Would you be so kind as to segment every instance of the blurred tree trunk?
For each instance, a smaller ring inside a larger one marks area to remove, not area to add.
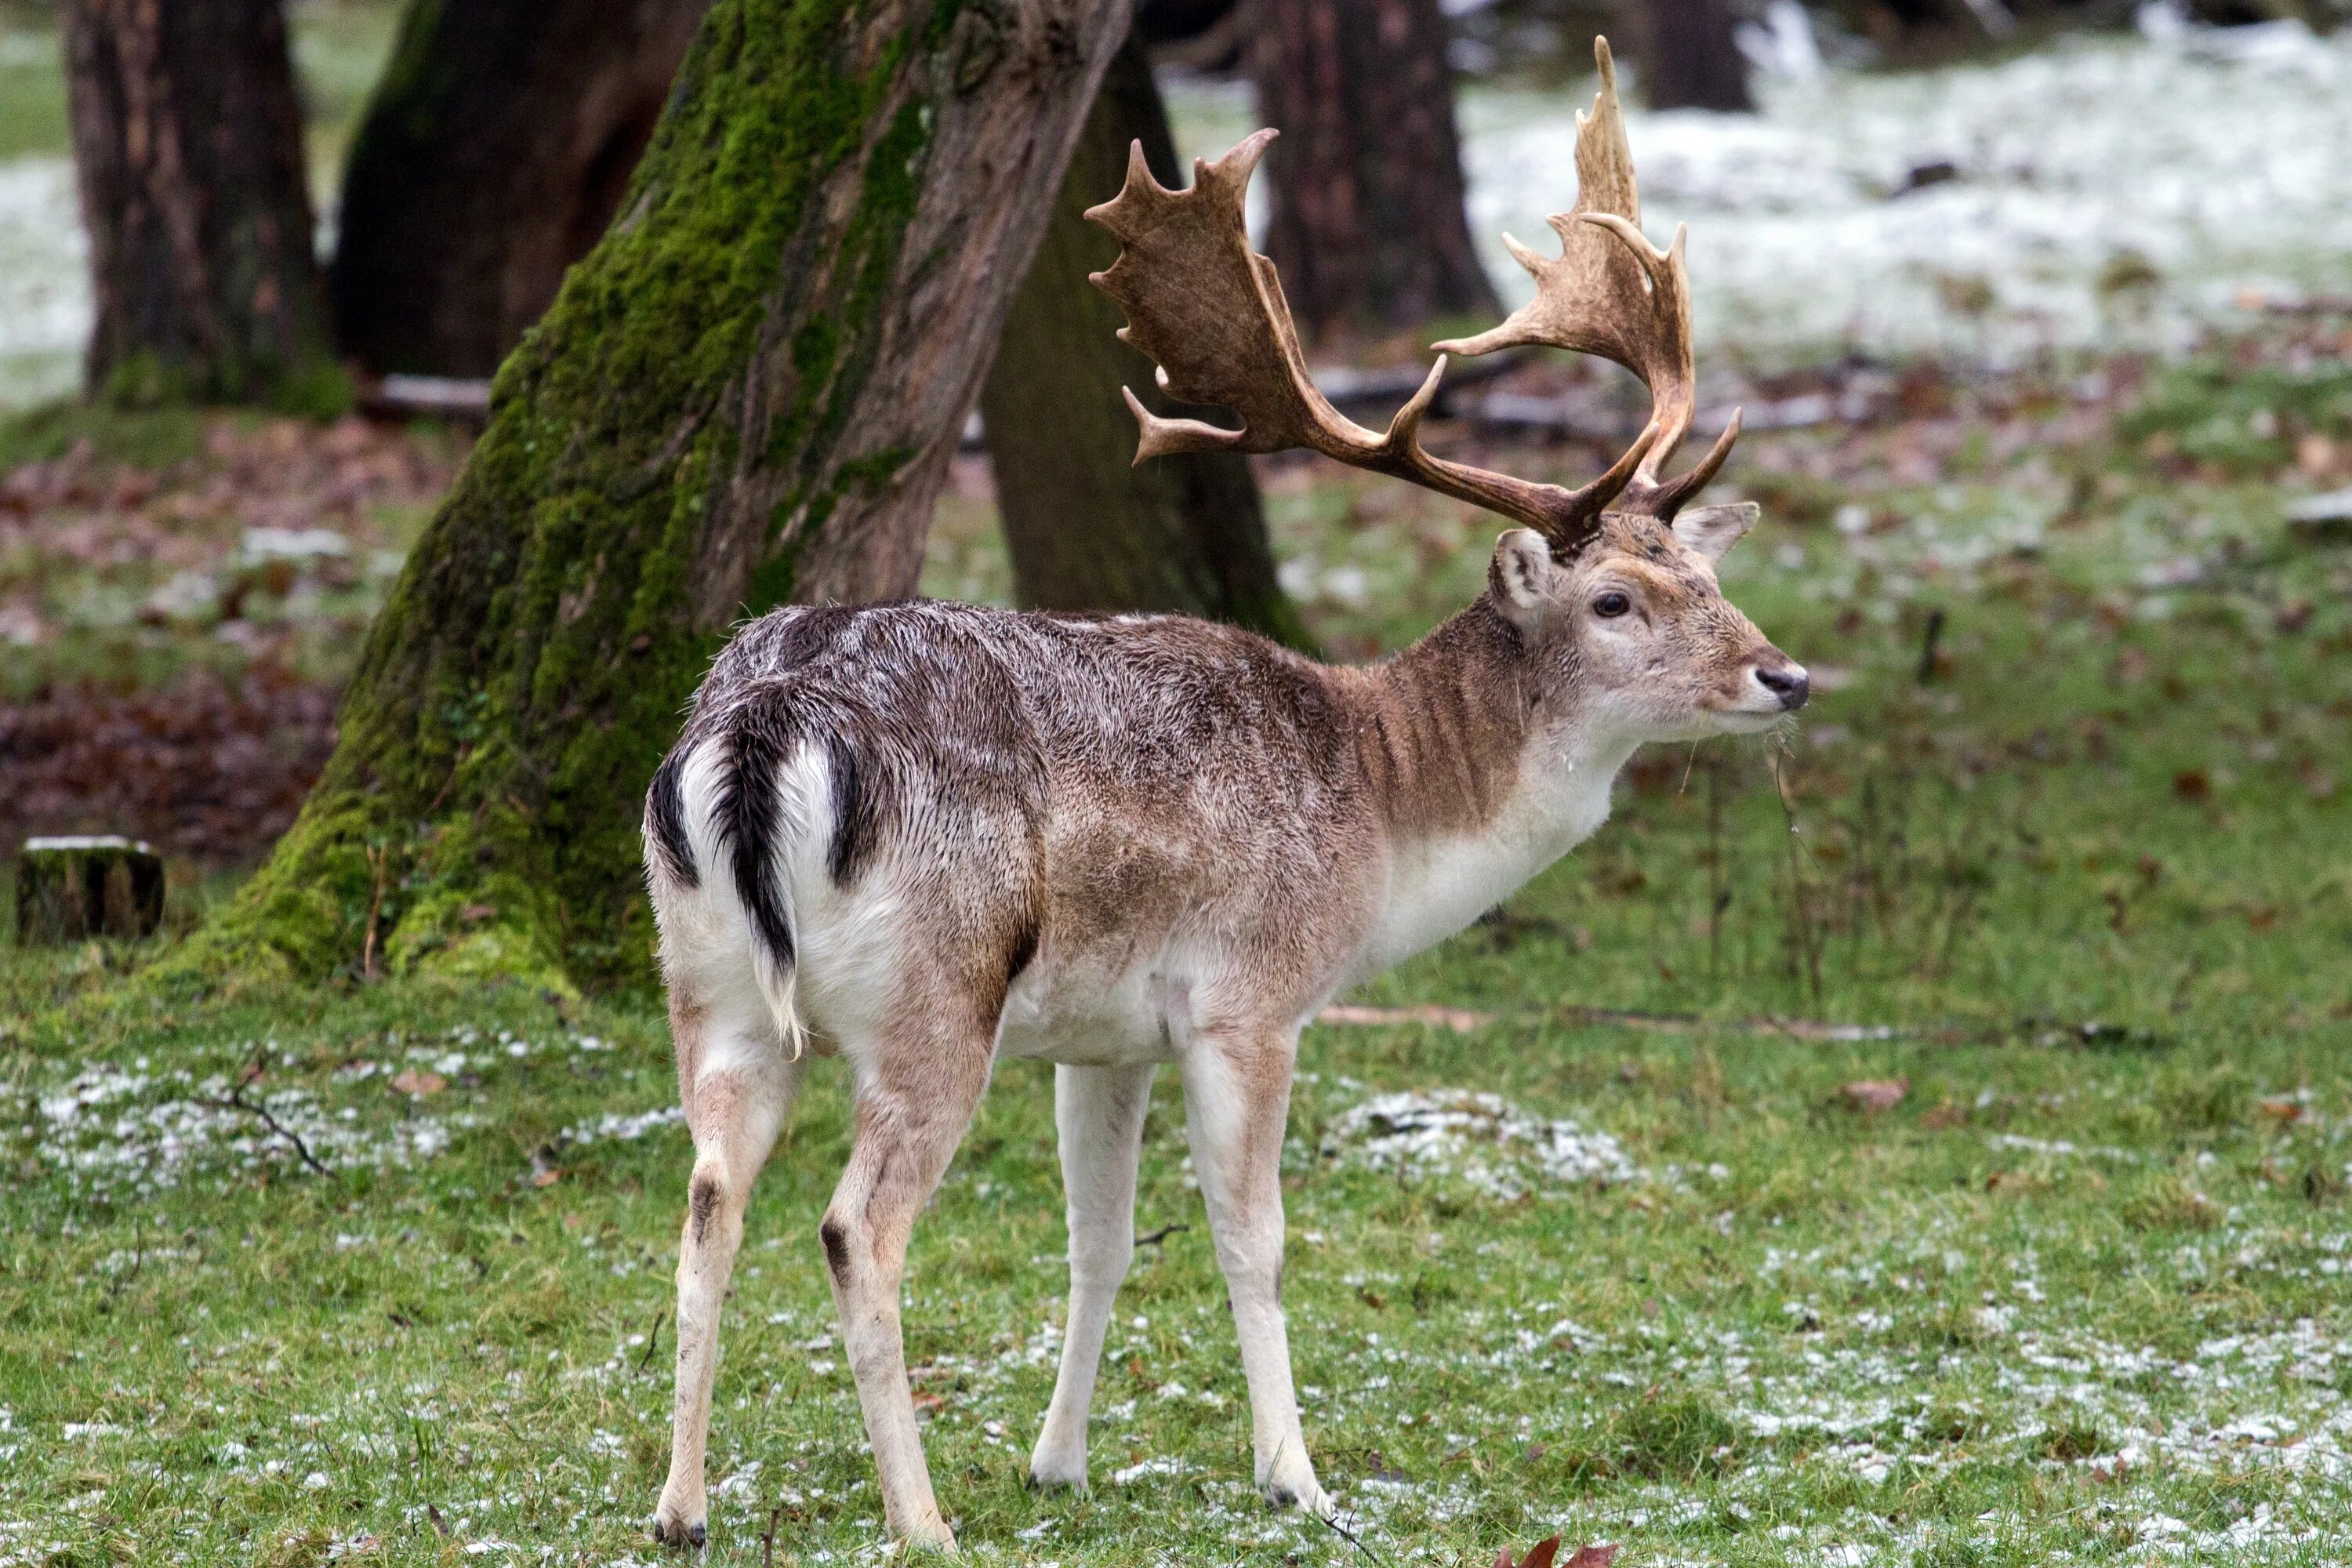
[[[646,146],[708,0],[411,0],[394,51],[352,142],[345,170],[329,292],[342,349],[369,370],[488,377],[553,298],[565,270],[600,238]]]
[[[306,187],[301,121],[279,0],[67,0],[62,15],[72,134],[82,209],[89,237],[95,321],[85,364],[89,395],[131,405],[185,399],[310,406],[341,399],[314,251],[312,214]]]
[[[257,978],[427,970],[551,986],[650,980],[651,924],[638,863],[642,792],[709,658],[738,619],[783,603],[888,598],[915,589],[934,499],[1101,74],[1128,26],[1124,0],[1025,0],[955,7],[926,0],[715,0],[614,224],[495,378],[488,426],[373,625],[340,714],[338,748],[294,826],[237,900],[178,952],[157,983],[216,989]]]
[[[1417,325],[1437,315],[1492,312],[1498,307],[1469,238],[1444,21],[1437,0],[1246,0],[1250,61],[1260,120],[1282,132],[1270,153],[1271,216],[1267,247],[1300,327],[1312,335],[1342,327],[1376,331]]]
[[[1733,39],[1733,16],[1727,0],[1643,0],[1640,83],[1648,104],[1654,110],[1694,108],[1718,111],[1752,112],[1755,106],[1748,89],[1746,61]]]
[[[981,404],[1001,515],[1021,601],[1050,610],[1169,610],[1233,622],[1299,647],[1308,641],[1302,621],[1277,583],[1258,493],[1246,458],[1237,454],[1189,454],[1134,466],[1135,424],[1118,392],[1123,384],[1163,415],[1174,406],[1155,384],[1151,361],[1117,339],[1121,311],[1087,279],[1117,259],[1117,241],[1081,215],[1119,191],[1131,142],[1139,140],[1156,178],[1171,187],[1182,184],[1169,123],[1139,38],[1131,36],[1111,64],[1077,142],[1037,256],[1013,301]]]

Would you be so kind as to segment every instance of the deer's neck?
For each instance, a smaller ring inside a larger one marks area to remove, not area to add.
[[[1639,742],[1596,723],[1579,721],[1574,690],[1532,690],[1533,672],[1515,631],[1484,598],[1392,662],[1364,672],[1364,720],[1359,730],[1360,760],[1389,828],[1389,877],[1358,970],[1367,975],[1455,932],[1598,829],[1608,815],[1612,780]]]

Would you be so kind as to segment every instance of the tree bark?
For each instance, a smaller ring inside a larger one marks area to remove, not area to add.
[[[913,591],[933,502],[1101,72],[1127,28],[1124,0],[1010,0],[959,7],[931,0],[716,0],[615,222],[495,379],[488,426],[372,630],[339,717],[338,748],[300,817],[236,903],[180,952],[161,984],[424,969],[555,986],[650,980],[650,929],[638,861],[642,791],[707,663],[738,619],[783,603],[879,599]]]
[[[1727,112],[1752,112],[1755,106],[1748,89],[1746,62],[1733,37],[1734,19],[1727,0],[1644,0],[1643,50],[1639,61],[1643,96],[1653,110],[1692,108]]]
[[[1437,0],[1245,0],[1251,41],[1249,64],[1261,121],[1283,132],[1268,155],[1271,201],[1267,251],[1279,270],[1294,316],[1309,335],[1344,328],[1376,331],[1419,325],[1435,316],[1493,311],[1498,307],[1469,236],[1444,22]]]
[[[1118,243],[1082,213],[1118,193],[1131,142],[1140,140],[1155,176],[1170,186],[1181,184],[1172,135],[1139,38],[1131,36],[1111,64],[1074,151],[1043,242],[1012,307],[981,404],[1000,512],[1020,598],[1029,605],[1056,610],[1173,611],[1233,622],[1297,647],[1309,642],[1302,621],[1277,583],[1259,495],[1246,458],[1237,454],[1190,454],[1135,466],[1136,428],[1119,391],[1129,387],[1159,414],[1175,407],[1155,384],[1151,361],[1116,338],[1122,312],[1087,279],[1117,260]]]
[[[93,397],[130,405],[181,400],[273,403],[302,409],[341,401],[341,377],[334,365],[313,246],[313,220],[305,181],[301,121],[279,0],[69,0],[62,10],[70,116],[83,215],[89,234],[95,321],[85,367]]]
[[[345,169],[329,289],[339,337],[345,353],[371,371],[487,377],[552,300],[566,269],[588,251],[606,227],[651,133],[709,0],[412,0],[394,51],[352,143]]]

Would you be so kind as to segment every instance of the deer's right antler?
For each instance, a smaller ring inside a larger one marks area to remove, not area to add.
[[[1655,251],[1640,233],[1638,200],[1606,42],[1595,44],[1603,82],[1593,114],[1579,117],[1577,211],[1549,220],[1563,238],[1563,257],[1549,262],[1507,237],[1507,244],[1538,279],[1538,297],[1486,334],[1435,347],[1475,355],[1508,344],[1540,342],[1602,355],[1636,372],[1653,390],[1654,416],[1624,455],[1602,476],[1573,490],[1434,458],[1419,445],[1419,428],[1444,373],[1442,354],[1415,395],[1378,435],[1342,416],[1314,387],[1272,262],[1250,251],[1243,210],[1247,182],[1276,132],[1261,129],[1213,163],[1196,159],[1193,186],[1171,193],[1152,178],[1137,143],[1120,195],[1086,213],[1122,242],[1118,260],[1091,279],[1121,305],[1129,321],[1118,335],[1160,363],[1159,383],[1178,400],[1233,408],[1244,421],[1239,431],[1153,415],[1127,394],[1141,432],[1136,461],[1164,454],[1220,449],[1263,453],[1301,447],[1474,502],[1539,531],[1563,559],[1594,536],[1601,512],[1624,495],[1627,510],[1667,519],[1718,469],[1738,431],[1738,415],[1703,463],[1675,481],[1660,480],[1659,468],[1689,427],[1694,391],[1682,235],[1667,252]]]

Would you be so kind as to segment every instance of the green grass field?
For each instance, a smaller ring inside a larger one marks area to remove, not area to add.
[[[2298,447],[2239,406],[2252,383],[2306,436],[2352,436],[2325,375],[2244,367],[2164,380],[2114,419],[2031,399],[1868,436],[1755,440],[1736,471],[1770,519],[1727,571],[1732,595],[1817,674],[1822,695],[1785,738],[1649,754],[1622,785],[1617,820],[1492,919],[1348,1000],[1492,1017],[1315,1027],[1305,1039],[1288,1163],[1288,1309],[1308,1436],[1349,1534],[1261,1508],[1250,1488],[1244,1388],[1168,1079],[1147,1134],[1139,1263],[1122,1298],[1096,1412],[1091,1496],[1032,1496],[1021,1472],[1051,1384],[1065,1279],[1047,1072],[1008,1065],[914,1243],[908,1324],[935,1479],[969,1554],[1013,1563],[1481,1563],[1548,1534],[1624,1543],[1621,1563],[2342,1563],[2352,1542],[2352,551],[2283,521]],[[100,946],[0,961],[0,1563],[651,1563],[644,1529],[666,1461],[671,1266],[688,1166],[658,1008],[646,997],[571,1003],[514,989],[348,984],[208,1013],[93,1004],[139,952]],[[821,1066],[757,1197],[729,1316],[713,1441],[713,1563],[837,1563],[881,1556],[879,1509],[814,1234],[846,1145],[843,1075]],[[1272,481],[1281,549],[1332,647],[1391,647],[1476,589],[1495,524],[1403,490],[1297,469]],[[931,577],[944,592],[1003,591],[982,506],[945,509]],[[1894,1081],[1900,1101],[1875,1110],[1845,1086]]]

